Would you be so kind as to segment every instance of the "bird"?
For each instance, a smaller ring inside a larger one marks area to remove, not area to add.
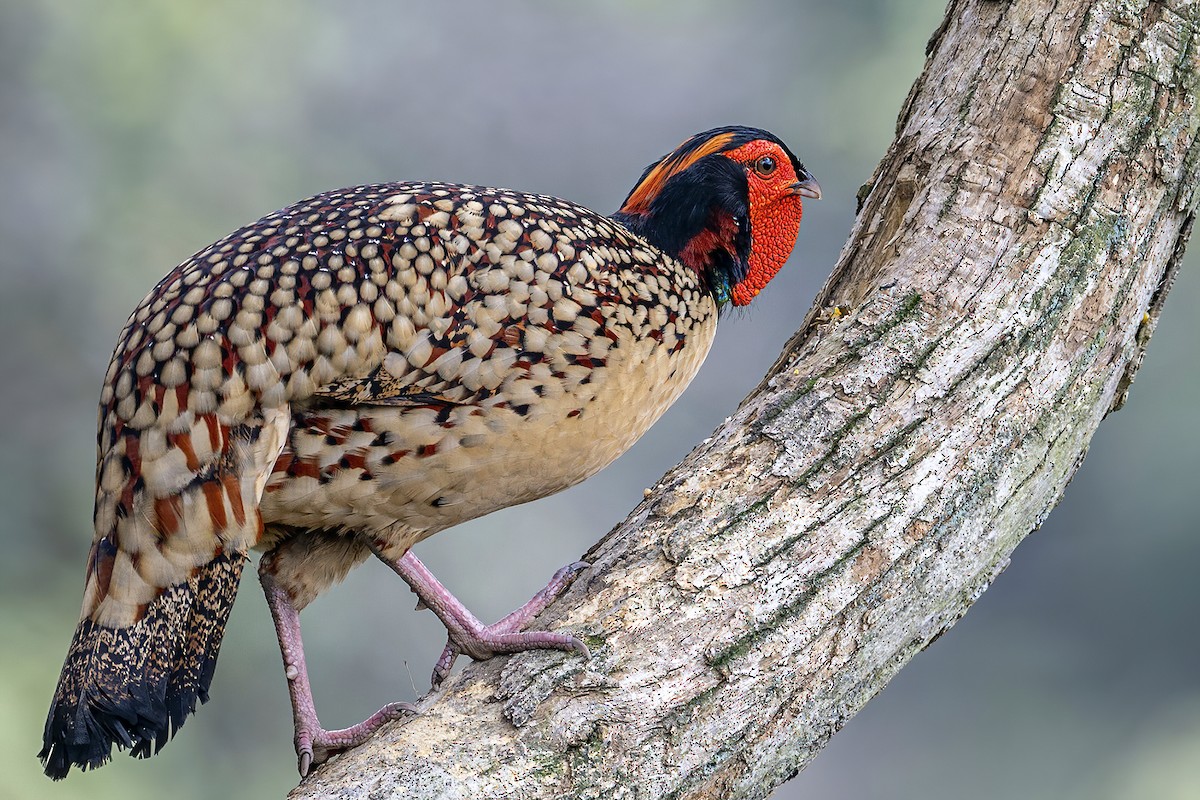
[[[434,666],[433,685],[438,686],[461,653],[478,660],[538,647],[587,654],[585,643],[566,633],[523,630],[588,565],[568,564],[527,604],[493,625],[483,625],[430,573],[410,549],[421,540],[457,524],[569,488],[606,466],[633,444],[686,388],[711,348],[719,316],[754,299],[788,259],[797,241],[804,199],[820,199],[820,185],[782,140],[763,129],[728,125],[694,135],[646,168],[616,213],[606,216],[552,196],[437,182],[381,183],[325,192],[269,214],[202,249],[166,275],[136,307],[118,337],[99,401],[94,525],[81,612],[52,701],[38,758],[51,779],[107,764],[115,747],[139,758],[156,754],[208,696],[226,623],[250,551],[262,552],[257,571],[273,618],[292,704],[298,768],[302,776],[332,754],[361,743],[381,725],[415,710],[393,702],[350,729],[326,730],[315,715],[298,616],[314,598],[372,555],[390,566],[447,627],[447,645]]]

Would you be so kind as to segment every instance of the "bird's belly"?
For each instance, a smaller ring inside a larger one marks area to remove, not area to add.
[[[574,485],[611,463],[641,437],[691,382],[708,352],[717,325],[714,314],[691,329],[686,346],[674,353],[652,340],[631,339],[612,351],[605,366],[546,387],[544,395],[528,403],[506,401],[502,391],[488,404],[437,408],[358,406],[310,412],[304,427],[293,430],[289,445],[267,485],[261,504],[264,523],[384,534],[408,546],[433,533],[502,508],[544,497]]]

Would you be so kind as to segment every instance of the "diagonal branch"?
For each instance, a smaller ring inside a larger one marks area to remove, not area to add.
[[[863,206],[840,259],[814,307],[769,374],[732,418],[658,483],[651,495],[585,557],[593,566],[537,623],[582,636],[593,659],[538,651],[473,666],[423,702],[423,715],[384,729],[374,740],[328,764],[293,792],[293,797],[761,797],[795,773],[904,663],[959,619],[1007,563],[1010,552],[1056,505],[1102,419],[1122,402],[1153,330],[1191,228],[1200,162],[1198,7],[1184,0],[953,0],[900,116],[897,138],[861,195]],[[850,313],[820,323],[817,309],[836,305]]]

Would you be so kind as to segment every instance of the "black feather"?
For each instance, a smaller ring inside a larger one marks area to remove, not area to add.
[[[726,243],[724,234],[713,239],[712,246],[702,253],[696,253],[701,277],[709,291],[722,303],[728,299],[731,288],[747,276],[751,247],[751,233],[749,219],[749,185],[743,168],[722,155],[714,154],[699,159],[686,169],[669,177],[651,201],[647,214],[615,213],[612,217],[670,256],[677,258],[706,231],[721,232],[731,223],[737,227],[733,242]]]
[[[69,649],[45,727],[43,749],[38,753],[48,776],[57,780],[65,777],[73,766],[83,769],[97,768],[111,759],[113,745],[141,758],[157,753],[200,703],[206,703],[225,626],[235,597],[245,553],[221,553],[186,582],[170,587],[150,604],[144,617],[127,628],[109,628],[86,619],[80,622]]]

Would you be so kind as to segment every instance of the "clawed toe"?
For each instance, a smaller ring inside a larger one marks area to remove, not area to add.
[[[459,634],[451,638],[435,665],[431,679],[432,688],[437,689],[449,674],[458,656],[465,653],[477,661],[487,660],[496,655],[515,653],[533,649],[553,649],[579,653],[586,660],[590,658],[590,651],[583,641],[571,635],[545,631],[521,632],[502,628],[507,619],[473,632],[469,637]]]
[[[296,734],[296,748],[298,759],[298,769],[302,778],[307,776],[313,766],[323,763],[332,755],[357,746],[367,740],[383,723],[418,713],[416,707],[410,703],[396,702],[383,707],[366,720],[348,728],[335,730],[326,730],[316,725],[309,727],[298,727]]]
[[[566,591],[580,573],[591,565],[582,561],[573,563],[558,570],[547,585],[525,604],[496,623],[485,626],[443,586],[410,550],[397,560],[388,559],[379,549],[372,551],[407,583],[419,599],[418,608],[425,607],[434,612],[447,628],[448,641],[434,667],[431,679],[433,688],[438,688],[449,674],[459,654],[466,654],[476,660],[486,660],[496,655],[514,653],[530,649],[554,649],[577,652],[588,658],[588,649],[582,641],[573,636],[545,631],[522,632],[522,628]]]

